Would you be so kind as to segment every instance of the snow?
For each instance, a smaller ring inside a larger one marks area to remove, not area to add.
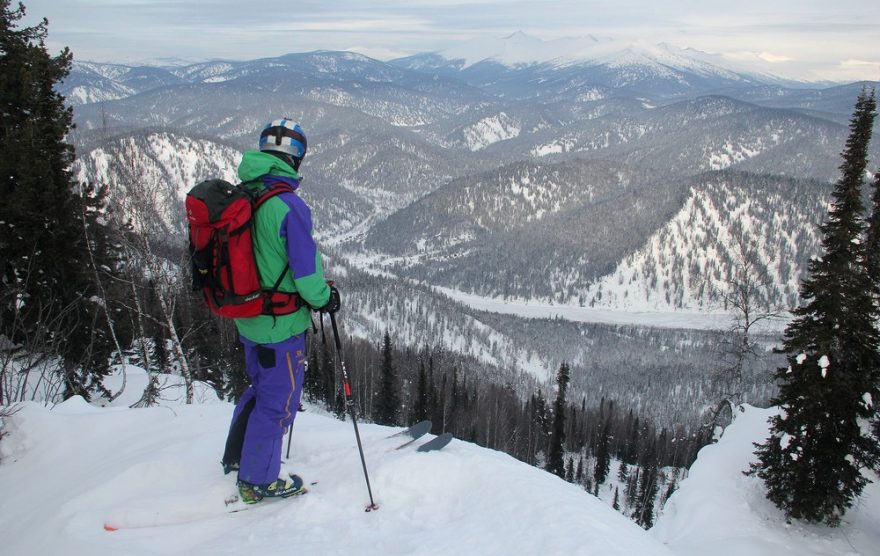
[[[217,400],[191,405],[164,401],[160,407],[130,409],[123,404],[135,398],[146,379],[144,370],[128,367],[128,385],[134,390],[112,407],[98,407],[76,397],[54,406],[25,401],[4,423],[5,436],[0,444],[0,484],[5,496],[0,518],[5,554],[85,555],[100,554],[150,555],[267,553],[390,555],[399,554],[523,554],[776,556],[875,554],[880,542],[880,487],[872,483],[838,529],[786,522],[783,515],[764,498],[761,480],[741,474],[754,459],[752,443],[767,437],[767,420],[775,411],[746,407],[715,445],[706,446],[650,531],[646,531],[578,487],[503,454],[457,440],[439,452],[423,454],[412,449],[394,450],[395,442],[386,438],[401,429],[360,423],[374,498],[381,509],[366,514],[368,498],[351,424],[336,420],[311,405],[297,417],[291,459],[282,469],[299,473],[310,485],[310,493],[292,500],[267,502],[238,513],[227,513],[222,500],[234,492],[234,478],[222,474],[219,459],[233,406]],[[117,372],[107,385],[117,387],[120,376]],[[105,523],[119,530],[106,532]]]
[[[311,486],[308,495],[285,501],[275,501],[235,514],[226,513],[222,499],[234,491],[234,477],[223,475],[219,463],[232,406],[225,403],[184,405],[175,402],[141,410],[122,407],[97,408],[76,397],[52,408],[28,402],[8,422],[9,435],[0,442],[0,484],[5,496],[0,515],[5,554],[85,555],[102,554],[138,555],[279,553],[283,550],[299,554],[559,554],[672,556],[672,552],[630,521],[578,487],[505,455],[456,440],[440,452],[422,454],[410,449],[395,451],[385,437],[399,430],[370,424],[360,424],[374,497],[381,509],[368,513],[363,511],[368,499],[352,427],[311,408],[298,415],[288,470],[298,472]],[[115,532],[104,531],[104,523],[119,527]]]
[[[489,60],[509,66],[526,65],[544,62],[558,58],[573,49],[578,48],[579,39],[564,39],[557,41],[545,41],[521,32],[517,32],[504,38],[488,37],[477,38],[437,53],[448,60],[464,60],[463,69],[485,60]],[[583,39],[587,41],[593,41],[596,39]]]
[[[788,524],[782,512],[764,497],[763,484],[759,478],[742,475],[755,460],[753,442],[760,442],[768,436],[768,419],[778,411],[745,406],[744,410],[724,433],[718,443],[702,448],[688,476],[668,501],[651,534],[680,556],[720,556],[749,555],[788,556],[877,555],[880,544],[880,487],[875,474],[870,476],[874,483],[867,486],[860,501],[848,512],[839,528],[832,528],[795,522]]]
[[[168,132],[154,132],[144,138],[126,137],[105,148],[98,148],[84,154],[75,161],[73,171],[79,181],[104,183],[109,184],[114,195],[123,195],[130,189],[132,176],[120,174],[119,168],[131,167],[140,169],[135,177],[140,183],[161,184],[154,191],[156,206],[168,210],[162,210],[160,215],[166,229],[173,229],[180,219],[180,214],[174,211],[180,210],[187,191],[198,182],[213,176],[235,183],[237,179],[237,165],[242,154],[235,149],[212,141],[192,138]]]
[[[487,60],[512,68],[540,64],[548,64],[559,67],[584,64],[623,68],[637,68],[636,72],[648,72],[654,75],[676,78],[674,70],[683,70],[706,76],[721,76],[728,79],[741,80],[741,76],[731,69],[731,62],[719,56],[692,49],[684,49],[668,44],[652,44],[642,40],[624,41],[590,36],[561,38],[548,41],[520,32],[504,37],[480,37],[438,52],[441,57],[451,61],[462,60],[461,70]]]
[[[540,145],[533,149],[533,153],[537,156],[541,157],[546,156],[552,154],[558,154],[564,152],[564,146],[558,143],[553,143],[545,145]]]
[[[464,129],[463,132],[466,144],[471,151],[478,151],[492,144],[519,136],[521,129],[521,124],[503,112],[499,112],[498,114],[482,119],[476,123]]]
[[[818,250],[820,241],[809,210],[786,207],[779,191],[769,192],[760,201],[748,196],[734,184],[723,180],[719,182],[706,181],[698,187],[692,187],[682,207],[674,217],[649,237],[645,245],[621,260],[614,272],[601,278],[587,289],[584,296],[592,306],[637,311],[671,311],[679,308],[694,311],[723,312],[723,294],[740,278],[742,270],[739,240],[731,230],[742,228],[755,243],[751,246],[759,266],[765,268],[773,285],[761,291],[776,307],[795,307],[803,268],[793,260],[797,252]],[[785,317],[768,324],[779,331],[788,323]],[[798,242],[803,240],[804,247],[798,247]]]
[[[472,294],[449,288],[434,286],[433,289],[458,302],[478,310],[502,314],[514,315],[526,318],[560,318],[570,321],[609,324],[650,326],[659,328],[684,329],[721,330],[731,327],[731,317],[729,313],[685,310],[676,311],[642,310],[629,310],[609,308],[600,308],[544,303],[530,300],[487,297]]]

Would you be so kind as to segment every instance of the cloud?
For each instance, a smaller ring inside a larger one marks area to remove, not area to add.
[[[357,45],[346,48],[345,50],[358,53],[377,60],[390,60],[404,57],[413,53],[411,52],[402,50],[378,47]]]
[[[864,0],[830,3],[825,0],[742,0],[726,9],[716,3],[687,0],[445,0],[338,0],[332,3],[315,0],[262,0],[250,3],[239,0],[201,0],[197,2],[174,0],[26,0],[31,21],[49,17],[49,45],[54,49],[69,45],[79,60],[134,61],[176,56],[194,59],[247,59],[320,49],[335,50],[349,49],[386,59],[391,52],[408,54],[446,49],[483,36],[502,37],[519,30],[544,39],[593,36],[671,44],[720,54],[731,60],[807,78],[824,78],[805,68],[837,68],[826,77],[858,74],[877,80],[877,71],[866,46],[880,43],[880,1]]]
[[[783,55],[779,55],[764,51],[758,54],[757,57],[767,62],[772,63],[780,63],[787,62],[795,60],[788,56]]]
[[[853,59],[849,59],[841,62],[841,65],[848,68],[866,66],[871,67],[880,68],[880,62],[876,61],[869,61]]]
[[[339,32],[362,31],[385,32],[410,31],[425,30],[428,26],[426,21],[420,18],[402,17],[385,17],[381,18],[353,18],[347,19],[333,18],[311,21],[296,22],[291,24],[296,30],[313,31]]]

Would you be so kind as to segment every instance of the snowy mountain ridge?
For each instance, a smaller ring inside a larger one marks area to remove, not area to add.
[[[561,68],[579,65],[602,65],[612,68],[640,67],[660,75],[671,76],[673,70],[691,72],[704,76],[718,76],[733,80],[744,80],[745,76],[725,66],[730,65],[720,57],[693,49],[682,49],[666,43],[653,44],[643,40],[627,41],[592,36],[563,38],[546,41],[520,31],[502,38],[486,37],[470,40],[460,45],[434,52],[439,56],[455,64],[461,71],[482,62],[493,62],[512,68],[533,65],[544,65]]]

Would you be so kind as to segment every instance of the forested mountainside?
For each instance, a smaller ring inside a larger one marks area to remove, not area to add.
[[[471,381],[485,380],[523,392],[552,380],[561,363],[570,364],[572,377],[570,399],[596,408],[603,398],[648,418],[659,427],[671,427],[677,424],[697,426],[706,410],[714,406],[723,390],[716,377],[730,355],[726,332],[721,330],[681,330],[630,325],[575,323],[560,319],[538,319],[484,312],[470,308],[433,291],[430,287],[387,276],[368,276],[331,258],[330,274],[346,286],[346,330],[357,337],[376,342],[387,332],[397,345],[417,352],[427,347],[452,354],[467,354],[469,360],[459,363],[459,378]],[[769,351],[775,343],[774,334],[762,335],[760,356],[747,366],[742,393],[750,403],[765,404],[775,391],[767,370],[781,364],[783,360]],[[415,382],[416,367],[412,366],[404,372]]]
[[[585,297],[591,305],[638,308],[698,307],[727,310],[723,300],[731,285],[749,280],[757,286],[754,293],[756,304],[761,307],[788,308],[796,306],[799,298],[799,284],[805,272],[809,258],[819,252],[820,239],[816,223],[823,220],[831,194],[827,183],[742,173],[719,172],[704,175],[694,179],[680,211],[648,240],[644,247],[627,256],[613,273],[592,286]]]
[[[807,178],[832,180],[836,175],[836,152],[828,146],[843,144],[846,130],[842,125],[789,110],[771,109],[722,97],[703,97],[628,115],[612,114],[598,118],[587,125],[576,125],[541,131],[494,148],[512,149],[536,156],[572,153],[579,156],[609,158],[645,168],[646,172],[667,176],[678,176],[729,168]]]
[[[109,197],[131,216],[136,212],[143,218],[162,223],[164,232],[179,235],[183,230],[185,215],[182,209],[182,201],[186,191],[199,181],[213,176],[235,182],[236,170],[240,153],[234,148],[212,141],[197,139],[169,132],[145,132],[108,139],[101,146],[80,154],[73,169],[79,181],[106,184],[110,189]]]
[[[389,254],[389,268],[411,277],[485,295],[631,308],[678,308],[716,305],[743,258],[738,237],[753,245],[760,277],[773,283],[759,303],[790,308],[797,299],[797,285],[809,257],[817,252],[816,224],[822,220],[829,187],[822,182],[733,172],[711,173],[689,179],[651,182],[638,172],[603,162],[569,162],[552,165],[518,163],[487,173],[457,180],[376,225],[364,243],[370,250]]]

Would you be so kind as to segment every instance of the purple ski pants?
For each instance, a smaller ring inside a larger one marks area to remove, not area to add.
[[[226,465],[240,461],[239,480],[250,483],[264,485],[274,482],[279,477],[282,445],[285,432],[292,425],[299,407],[303,384],[306,353],[305,332],[281,342],[270,344],[256,344],[244,338],[240,338],[244,346],[246,369],[252,384],[245,392],[234,410],[223,461]]]

